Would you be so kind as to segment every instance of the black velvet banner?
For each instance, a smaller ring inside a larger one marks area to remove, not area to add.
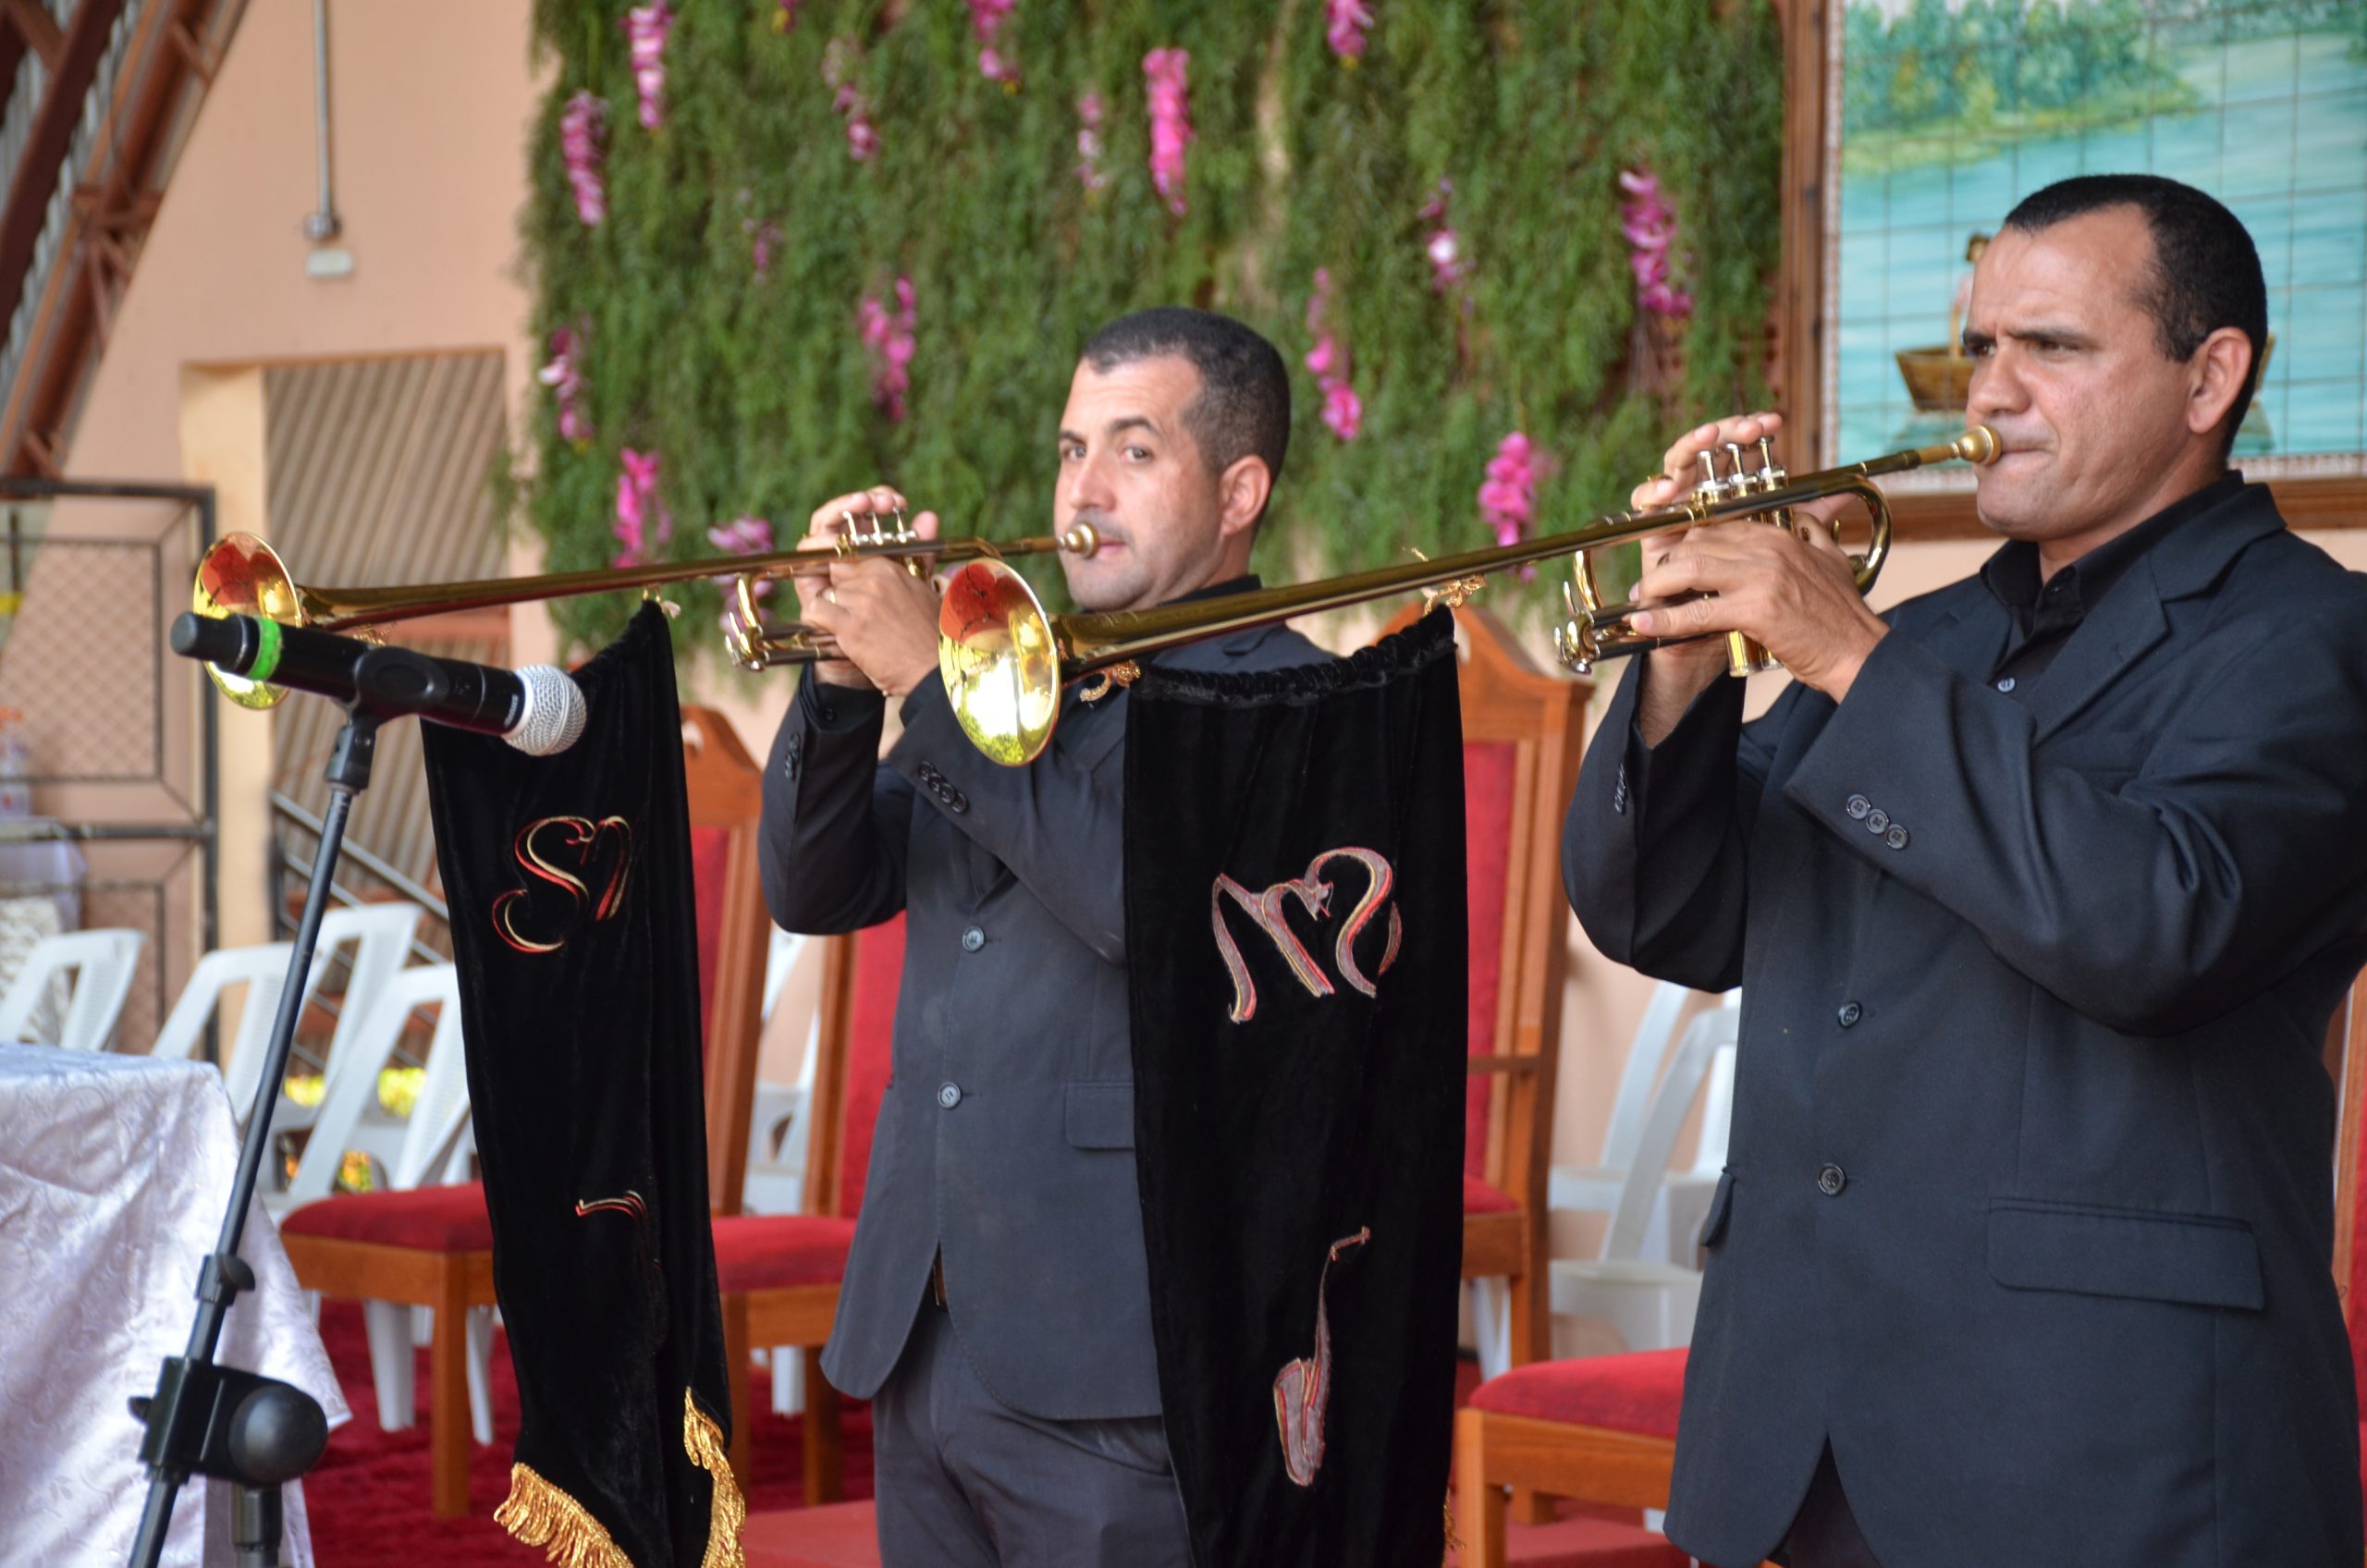
[[[511,1493],[496,1516],[516,1536],[583,1568],[715,1568],[742,1562],[737,1531],[745,1512],[722,1453],[730,1423],[706,1191],[697,951],[679,711],[668,621],[656,605],[643,607],[621,639],[574,674],[590,708],[583,738],[564,754],[536,759],[497,740],[431,726],[424,736],[431,804],[459,973],[474,1128],[494,1237],[496,1281],[522,1403]]]
[[[1131,690],[1127,741],[1125,870],[1139,1178],[1165,1425],[1200,1568],[1438,1564],[1450,1459],[1460,1252],[1466,964],[1464,809],[1457,679],[1450,617],[1440,613],[1347,660],[1247,676],[1149,670]]]

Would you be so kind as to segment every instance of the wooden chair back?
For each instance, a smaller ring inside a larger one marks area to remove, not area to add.
[[[2335,1172],[2335,1227],[2333,1268],[2353,1352],[2354,1376],[2364,1390],[2367,1384],[2367,1237],[2360,1234],[2361,1226],[2367,1223],[2367,1203],[2361,1202],[2367,1139],[2367,972],[2362,972],[2330,1023],[2325,1058],[2337,1087],[2337,1133]]]
[[[853,1219],[859,1215],[876,1121],[891,1066],[892,1035],[904,949],[904,918],[901,913],[886,923],[855,933],[827,938],[815,1049],[821,1053],[814,1078],[805,1187],[807,1213]]]
[[[687,805],[692,837],[700,956],[710,1208],[717,1214],[740,1213],[747,1164],[762,1023],[762,990],[771,929],[761,889],[759,825],[762,800],[761,769],[720,712],[687,704],[681,709]]]

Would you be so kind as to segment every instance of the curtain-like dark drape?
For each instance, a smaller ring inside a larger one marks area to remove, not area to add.
[[[646,605],[621,638],[574,675],[590,705],[586,733],[564,754],[533,759],[496,739],[430,727],[426,750],[435,828],[459,972],[473,1119],[495,1242],[495,1270],[522,1406],[510,1496],[496,1516],[518,1537],[594,1568],[713,1568],[740,1562],[737,1533],[744,1510],[722,1453],[730,1421],[706,1194],[698,975],[688,824],[673,655],[664,615]]]
[[[1166,1427],[1200,1568],[1438,1564],[1449,1465],[1460,1247],[1466,986],[1465,842],[1457,679],[1450,617],[1440,613],[1349,659],[1250,676],[1149,671],[1131,689],[1128,732],[1125,868],[1139,1176]]]

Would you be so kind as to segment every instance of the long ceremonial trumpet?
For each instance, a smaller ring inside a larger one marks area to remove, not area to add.
[[[1572,533],[1300,584],[1146,610],[1051,617],[1019,573],[993,558],[974,559],[950,575],[941,603],[938,667],[963,729],[987,757],[1012,766],[1033,761],[1050,741],[1064,684],[1098,673],[1122,685],[1139,675],[1138,660],[1179,644],[1416,589],[1435,588],[1453,606],[1484,586],[1485,574],[1561,556],[1572,556],[1576,593],[1554,638],[1562,660],[1583,674],[1598,660],[1645,651],[1660,642],[1633,632],[1626,619],[1643,605],[1600,603],[1587,552],[1643,535],[1736,518],[1761,517],[1789,527],[1789,508],[1833,496],[1856,496],[1871,514],[1872,542],[1855,568],[1858,590],[1870,589],[1889,550],[1890,511],[1872,478],[1942,461],[1991,462],[2001,449],[1994,431],[1977,424],[1953,441],[1791,478],[1774,464],[1768,443],[1761,441],[1759,469],[1748,470],[1739,447],[1728,445],[1729,472],[1720,475],[1711,454],[1701,455],[1706,475],[1686,500],[1663,508],[1609,514]],[[1729,637],[1730,665],[1736,674],[1769,667],[1765,653],[1735,634]]]
[[[741,655],[741,624],[754,622],[754,584],[835,558],[882,557],[904,559],[913,570],[926,570],[924,558],[960,561],[1061,551],[1090,556],[1099,544],[1090,524],[1076,524],[1058,535],[997,543],[978,538],[924,539],[910,531],[898,511],[892,527],[875,515],[868,531],[853,523],[828,546],[751,556],[411,586],[344,588],[299,585],[271,545],[251,534],[231,533],[207,551],[197,571],[191,608],[214,617],[240,614],[329,631],[347,631],[438,614],[728,576],[736,578],[742,619],[730,634],[736,657]],[[835,652],[827,635],[779,628],[765,664],[808,663]],[[232,701],[250,708],[269,708],[284,698],[285,691],[207,667],[215,683]]]

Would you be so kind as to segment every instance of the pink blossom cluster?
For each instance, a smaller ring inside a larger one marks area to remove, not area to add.
[[[915,323],[914,292],[909,276],[898,276],[893,289],[897,308],[892,312],[875,295],[865,295],[858,308],[858,331],[872,365],[874,400],[894,422],[905,419],[906,397],[910,387],[910,367],[915,349]]]
[[[580,447],[588,444],[594,430],[580,403],[584,384],[577,358],[582,340],[577,330],[560,327],[550,336],[550,359],[538,373],[538,381],[553,389],[557,405],[556,423],[561,439]]]
[[[586,227],[598,226],[606,216],[606,204],[599,136],[606,114],[606,104],[588,91],[579,91],[569,101],[560,119],[561,149],[580,222]]]
[[[1307,302],[1306,320],[1308,330],[1317,336],[1314,349],[1305,357],[1305,365],[1317,378],[1324,398],[1320,418],[1342,442],[1354,441],[1361,430],[1361,402],[1349,382],[1349,353],[1329,324],[1330,276],[1327,267],[1315,272],[1315,286]]]
[[[1327,43],[1336,55],[1351,67],[1365,53],[1367,46],[1366,31],[1374,23],[1370,9],[1360,0],[1325,0]]]
[[[1529,438],[1517,430],[1506,435],[1486,468],[1485,478],[1476,496],[1484,525],[1490,529],[1500,545],[1514,544],[1527,536],[1534,516],[1536,486],[1535,454]]]
[[[653,0],[652,4],[630,7],[623,21],[629,42],[629,57],[639,98],[639,121],[645,129],[656,130],[663,122],[664,54],[668,34],[676,18],[666,0]]]
[[[1020,79],[1016,62],[997,48],[997,39],[1016,7],[1016,0],[968,0],[974,31],[981,45],[978,60],[979,70],[987,80],[1003,83],[1007,90],[1015,91]]]
[[[1675,227],[1675,212],[1662,193],[1657,177],[1648,172],[1622,170],[1617,179],[1625,195],[1622,204],[1622,231],[1631,246],[1630,265],[1637,284],[1638,303],[1648,312],[1669,319],[1688,316],[1694,304],[1690,295],[1676,290],[1670,281],[1669,255]]]
[[[1148,91],[1151,129],[1149,164],[1155,188],[1176,215],[1184,214],[1185,150],[1193,136],[1188,116],[1187,89],[1188,51],[1178,48],[1159,48],[1149,51],[1142,61]]]
[[[1106,149],[1101,131],[1106,115],[1106,103],[1098,92],[1088,92],[1080,99],[1077,106],[1079,128],[1076,137],[1078,161],[1075,170],[1076,178],[1088,194],[1098,192],[1108,185],[1110,178],[1100,164]]]
[[[879,148],[878,133],[868,116],[867,102],[851,76],[854,46],[844,39],[834,40],[824,51],[823,72],[826,83],[833,89],[833,105],[845,120],[850,155],[858,162],[868,160]]]
[[[1449,204],[1453,191],[1451,180],[1441,178],[1430,199],[1420,210],[1418,216],[1430,228],[1425,239],[1425,251],[1432,269],[1433,291],[1442,295],[1452,292],[1467,279],[1469,270],[1457,232],[1449,223]]]
[[[773,546],[774,535],[772,524],[768,520],[744,514],[728,522],[706,530],[706,539],[716,547],[733,554],[756,554],[769,552]]]
[[[643,453],[628,447],[621,449],[612,532],[622,546],[611,563],[617,567],[644,564],[655,558],[657,548],[671,537],[671,516],[657,494],[660,462],[658,453]]]
[[[762,284],[767,277],[771,263],[783,239],[783,235],[779,226],[770,219],[743,218],[743,231],[751,238],[753,264],[756,281]]]

